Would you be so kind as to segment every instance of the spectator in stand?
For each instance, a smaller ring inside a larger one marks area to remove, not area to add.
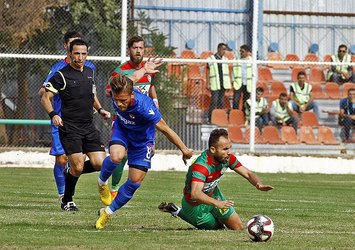
[[[234,79],[233,84],[234,91],[233,98],[233,109],[239,109],[239,104],[241,97],[242,94],[243,96],[243,104],[250,98],[252,79],[252,64],[250,63],[238,63],[233,66],[233,75]],[[251,50],[249,46],[244,44],[240,48],[240,60],[251,61]]]
[[[340,101],[339,125],[344,126],[344,135],[343,142],[347,143],[351,142],[350,133],[352,127],[355,126],[355,88],[352,88],[348,90],[348,97],[341,100]]]
[[[279,127],[284,126],[288,126],[293,125],[291,126],[295,129],[296,133],[297,131],[298,122],[296,117],[294,117],[293,112],[292,105],[288,100],[287,94],[282,92],[279,96],[279,98],[273,101],[272,106],[270,112],[271,120],[273,121],[274,125]]]
[[[231,82],[229,69],[229,65],[225,63],[218,63],[218,60],[228,60],[224,55],[227,49],[227,44],[223,43],[219,43],[217,49],[217,53],[207,58],[212,60],[208,65],[209,84],[206,86],[209,86],[211,93],[211,103],[208,112],[208,121],[211,122],[211,115],[213,110],[217,108],[224,108],[224,98],[225,90],[231,89]]]
[[[271,124],[268,107],[268,102],[263,96],[264,91],[263,88],[259,87],[256,90],[256,96],[255,117],[255,126],[259,128],[260,132],[264,126]],[[246,125],[250,125],[250,115],[251,99],[249,98],[245,103],[245,111]]]
[[[312,93],[312,85],[306,82],[306,76],[305,72],[302,71],[297,74],[298,82],[291,83],[290,90],[290,97],[292,105],[292,109],[298,113],[300,114],[301,113],[305,111],[313,110],[319,120],[320,114],[319,116],[319,111],[317,103],[314,100]]]
[[[332,65],[329,71],[327,77],[328,81],[337,83],[340,85],[346,82],[351,82],[355,83],[355,75],[353,74],[352,67],[350,64],[351,62],[351,57],[352,56],[347,53],[348,49],[346,45],[342,44],[338,47],[338,53],[337,55],[333,55],[331,56],[332,60],[332,62],[341,63],[346,63],[346,65]]]

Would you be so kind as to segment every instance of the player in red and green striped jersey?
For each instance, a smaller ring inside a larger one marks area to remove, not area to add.
[[[132,76],[136,71],[141,69],[144,67],[145,63],[143,59],[145,49],[145,45],[143,37],[138,36],[134,36],[129,39],[128,44],[128,48],[130,59],[129,61],[117,66],[112,74],[112,77],[116,76],[118,73],[128,77]],[[152,98],[153,102],[158,109],[159,107],[156,91],[153,83],[154,73],[147,73],[134,84],[134,88],[140,92]],[[121,179],[123,172],[123,168],[127,161],[127,157],[125,157],[120,164],[115,170],[112,175],[111,188],[111,193],[113,200],[117,194],[119,187],[119,183]],[[110,85],[107,85],[106,90],[106,94],[109,98]],[[115,120],[115,115],[112,119]]]
[[[225,129],[216,129],[211,132],[209,140],[209,149],[203,152],[194,162],[189,168],[186,178],[181,208],[173,203],[167,203],[163,202],[159,205],[159,209],[164,212],[168,212],[175,216],[179,217],[199,229],[204,229],[209,230],[225,228],[236,230],[243,230],[243,225],[240,218],[233,208],[234,202],[225,198],[223,194],[217,186],[221,178],[228,168],[239,174],[245,178],[260,191],[268,191],[274,188],[269,185],[263,185],[257,175],[249,170],[239,162],[235,155],[231,154],[231,144],[228,133]]]

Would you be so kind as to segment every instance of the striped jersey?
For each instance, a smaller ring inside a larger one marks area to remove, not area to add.
[[[208,155],[208,149],[199,156],[189,168],[186,178],[184,190],[184,195],[187,202],[193,205],[197,205],[200,203],[191,198],[191,183],[194,181],[199,182],[203,182],[204,186],[202,191],[207,195],[211,197],[221,178],[228,168],[232,170],[243,165],[238,161],[235,155],[231,154],[228,163],[221,163],[217,165],[213,162],[212,157]]]
[[[138,90],[140,92],[148,96],[149,96],[149,90],[153,84],[153,80],[154,74],[146,74],[140,79],[134,83],[134,88]],[[127,77],[130,77],[135,71],[140,69],[145,66],[143,61],[138,68],[134,68],[134,64],[133,66],[130,61],[127,62],[115,68],[113,74],[112,72],[112,77],[113,77],[118,73],[119,73]]]

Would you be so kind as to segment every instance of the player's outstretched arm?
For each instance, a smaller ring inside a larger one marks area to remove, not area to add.
[[[262,191],[268,191],[272,189],[273,189],[273,187],[269,185],[264,185],[256,174],[250,171],[250,170],[243,166],[241,166],[237,168],[236,167],[234,171],[236,172],[245,178],[254,186],[259,190]]]
[[[156,69],[161,66],[163,64],[162,59],[163,58],[149,58],[148,61],[145,62],[144,67],[136,71],[130,76],[129,77],[134,83],[136,82],[140,79],[146,74],[152,74],[157,73],[160,71]]]
[[[193,152],[191,149],[187,148],[180,138],[166,123],[162,118],[155,126],[156,126],[156,128],[166,136],[170,142],[171,142],[179,148],[183,154],[183,160],[186,166],[187,162],[187,158],[188,159],[192,158]]]

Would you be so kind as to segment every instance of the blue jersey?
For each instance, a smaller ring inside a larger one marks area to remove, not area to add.
[[[133,105],[128,108],[125,112],[120,111],[112,97],[114,108],[117,114],[117,119],[116,117],[115,123],[117,123],[118,129],[121,130],[127,139],[130,147],[144,147],[148,144],[154,142],[155,130],[155,125],[162,119],[160,111],[156,107],[154,103],[151,98],[146,95],[141,93],[134,88],[134,101]]]
[[[42,86],[44,87],[51,77],[53,77],[55,73],[68,65],[66,58],[59,61],[51,67],[51,69],[45,81]],[[59,95],[57,94],[53,96],[53,108],[55,112],[57,112],[61,117],[61,107],[62,103]],[[89,61],[85,61],[85,66],[90,67],[94,72],[95,77],[96,75],[96,69],[95,65],[91,62]],[[56,126],[52,124],[52,129],[56,130],[58,129],[57,126]]]

